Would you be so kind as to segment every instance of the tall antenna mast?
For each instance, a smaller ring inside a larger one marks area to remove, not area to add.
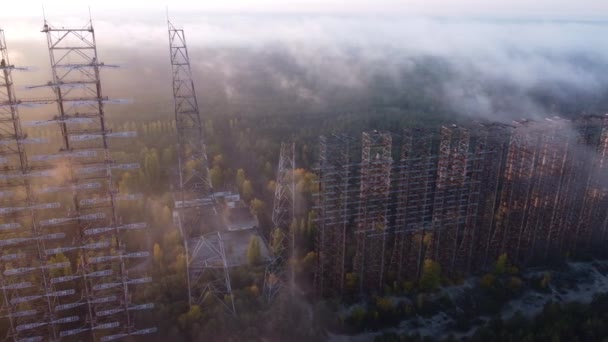
[[[177,29],[167,18],[172,76],[175,121],[176,121],[178,157],[178,190],[174,195],[175,203],[174,220],[180,231],[187,256],[187,281],[189,306],[200,305],[208,294],[218,299],[230,313],[236,314],[232,292],[228,265],[222,235],[212,227],[210,233],[204,235],[204,222],[203,217],[215,215],[213,189],[210,179],[204,133],[194,86],[185,36],[183,29]],[[229,298],[227,304],[225,298]]]
[[[195,194],[200,198],[210,195],[212,191],[212,185],[210,180],[203,126],[201,121],[199,109],[192,76],[185,36],[183,29],[177,29],[168,21],[173,84],[174,105],[178,144],[178,154],[180,165],[180,189],[182,193],[187,192]]]
[[[49,272],[54,269],[64,267],[65,263],[50,263],[44,250],[54,241],[62,240],[66,234],[43,232],[38,222],[41,216],[50,209],[61,207],[58,202],[40,203],[34,191],[36,180],[44,177],[46,183],[52,179],[49,166],[39,163],[34,167],[29,164],[25,145],[42,142],[42,139],[28,138],[22,129],[18,108],[20,102],[16,98],[11,71],[20,69],[10,63],[4,32],[0,28],[0,162],[4,165],[0,175],[0,234],[0,289],[3,299],[0,303],[0,319],[5,318],[8,322],[8,338],[15,340],[36,340],[43,337],[53,339],[58,337],[57,324],[63,323],[68,317],[61,318],[53,311],[52,302],[53,297],[62,295],[54,291]],[[47,156],[39,155],[32,158],[40,160]],[[74,290],[66,289],[64,293],[68,293]]]
[[[153,303],[137,304],[132,302],[133,286],[152,281],[144,274],[137,274],[134,264],[149,256],[149,252],[129,251],[123,231],[146,228],[146,223],[123,223],[116,204],[120,201],[141,199],[141,195],[122,193],[116,187],[112,171],[139,168],[138,164],[118,164],[113,161],[110,151],[110,139],[134,137],[134,132],[112,132],[109,128],[105,116],[105,104],[122,102],[103,97],[100,75],[101,69],[117,67],[101,63],[98,58],[94,31],[91,18],[85,28],[56,28],[49,25],[45,18],[42,32],[46,33],[52,72],[52,81],[40,87],[49,87],[54,91],[57,114],[49,121],[34,122],[34,126],[57,123],[61,131],[62,142],[57,152],[38,159],[56,161],[62,168],[63,183],[44,192],[61,199],[63,203],[70,203],[66,209],[54,211],[56,216],[38,222],[45,229],[69,236],[72,243],[45,250],[46,256],[68,260],[69,271],[50,280],[59,290],[66,286],[74,289],[66,293],[59,291],[53,296],[54,312],[60,312],[62,316],[54,321],[64,323],[58,329],[60,338],[75,335],[89,334],[90,338],[111,341],[131,335],[141,335],[155,332],[157,328],[136,329],[133,318],[133,312],[153,308]]]
[[[295,216],[295,143],[290,144],[282,143],[277,171],[277,177],[273,207],[272,220],[274,226],[271,233],[270,244],[273,257],[266,270],[264,286],[264,293],[269,301],[273,299],[277,294],[284,282],[288,283],[289,289],[292,294],[295,288],[295,277],[293,263],[289,263],[289,259],[294,257],[295,249],[295,232],[292,226]]]

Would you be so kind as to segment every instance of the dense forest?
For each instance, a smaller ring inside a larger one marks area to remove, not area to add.
[[[116,157],[125,160],[138,160],[143,168],[134,172],[125,172],[120,175],[120,188],[130,192],[147,194],[139,207],[152,227],[149,249],[153,250],[152,275],[157,280],[138,295],[157,302],[157,309],[140,317],[143,322],[159,325],[158,341],[167,338],[178,340],[240,340],[244,339],[305,340],[326,338],[328,333],[355,334],[397,326],[404,319],[417,315],[426,315],[442,310],[449,310],[454,305],[436,294],[439,288],[460,283],[463,279],[448,279],[441,275],[441,270],[430,261],[424,267],[423,275],[418,283],[395,284],[385,289],[383,296],[370,297],[361,302],[354,283],[350,284],[350,292],[344,298],[325,301],[316,298],[312,286],[316,261],[313,195],[316,190],[314,169],[318,135],[327,132],[359,132],[368,127],[393,130],[397,127],[428,126],[451,122],[438,115],[431,119],[407,120],[416,116],[389,112],[380,115],[352,114],[329,117],[325,115],[252,117],[243,115],[211,116],[205,120],[213,182],[219,190],[230,189],[239,191],[261,223],[262,233],[268,234],[273,199],[275,171],[280,141],[294,140],[297,144],[297,188],[300,195],[295,226],[298,244],[295,263],[299,290],[295,297],[284,294],[269,305],[262,295],[264,268],[254,256],[250,256],[249,265],[232,270],[231,275],[238,316],[230,316],[222,306],[211,301],[188,310],[185,285],[185,257],[178,231],[171,221],[172,197],[170,191],[176,158],[174,145],[175,125],[171,119],[149,121],[144,123],[127,121],[116,126],[117,130],[138,131],[137,144],[121,146],[123,151]],[[479,296],[474,301],[475,309],[462,315],[456,326],[466,331],[478,315],[495,315],[503,305],[529,288],[543,288],[550,279],[523,279],[518,268],[510,264],[505,254],[497,261],[494,270],[479,279]],[[470,337],[482,340],[488,336],[505,336],[501,329],[522,322],[515,317],[506,322],[493,320]],[[595,302],[589,305],[551,305],[552,310],[566,313],[573,308],[583,311],[593,320]],[[415,340],[420,337],[387,333],[376,338],[380,340]],[[546,327],[537,325],[526,325],[519,329],[523,336],[540,333]],[[580,319],[570,323],[574,330],[588,321]],[[548,325],[556,316],[549,315],[539,320]],[[395,297],[408,300],[394,302]],[[323,120],[323,125],[313,124]]]
[[[253,105],[249,111],[237,107],[222,113],[203,112],[213,185],[219,190],[228,189],[238,191],[259,220],[263,234],[268,235],[280,141],[294,141],[296,145],[298,204],[295,226],[298,244],[295,263],[299,290],[295,297],[283,295],[269,305],[262,296],[264,268],[252,257],[249,266],[232,270],[231,275],[238,315],[232,318],[222,307],[210,301],[201,306],[188,310],[185,286],[185,256],[179,235],[171,220],[172,197],[170,187],[174,180],[176,160],[175,141],[175,125],[170,115],[148,121],[112,118],[116,131],[138,131],[137,143],[117,145],[119,160],[138,160],[143,168],[120,175],[120,187],[126,191],[146,193],[144,203],[139,203],[152,226],[150,247],[153,251],[152,275],[156,281],[140,294],[158,303],[156,310],[140,317],[147,325],[158,324],[160,333],[154,338],[180,340],[305,340],[326,338],[328,333],[353,334],[396,326],[402,319],[439,310],[449,310],[450,305],[434,294],[438,288],[463,281],[443,277],[439,268],[431,262],[426,264],[420,283],[397,284],[384,290],[384,296],[365,299],[363,306],[358,306],[355,285],[351,284],[351,294],[341,299],[322,301],[315,297],[312,285],[316,260],[313,197],[316,188],[314,168],[318,158],[318,135],[339,132],[357,135],[364,130],[377,129],[396,132],[405,127],[434,127],[449,123],[467,123],[471,119],[455,112],[448,106],[437,102],[432,91],[421,93],[401,91],[366,104],[356,103],[344,110],[308,112],[306,107],[286,113],[277,113],[271,104],[269,114]],[[540,280],[531,283],[520,277],[518,268],[509,265],[505,255],[503,260],[498,260],[496,270],[480,279],[480,310],[469,312],[471,317],[482,314],[495,314],[503,304]],[[538,101],[546,101],[546,107],[568,109],[552,113],[570,117],[589,112],[586,104],[579,107],[560,101],[561,97],[537,90]],[[420,89],[433,88],[442,66],[429,62],[411,82],[430,85]],[[474,336],[490,333],[499,335],[503,326],[493,321]],[[390,300],[395,296],[409,298],[410,304]],[[388,335],[381,338],[415,338]],[[528,326],[521,329],[541,329]],[[472,323],[460,322],[465,327]]]
[[[546,341],[550,342],[565,341],[606,341],[608,333],[606,326],[607,320],[606,311],[608,303],[608,296],[604,294],[594,299],[590,304],[583,304],[574,302],[562,303],[549,303],[544,306],[542,312],[532,319],[528,319],[519,313],[507,320],[496,319],[492,320],[485,326],[479,329],[471,336],[465,338],[470,341]],[[432,339],[414,335],[401,335],[394,333],[386,333],[375,338],[375,342],[408,342],[431,341]],[[441,340],[445,342],[460,340],[451,336]]]

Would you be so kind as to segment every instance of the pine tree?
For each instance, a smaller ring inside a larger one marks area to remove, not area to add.
[[[260,247],[259,240],[256,236],[252,236],[250,240],[250,241],[247,253],[247,258],[249,265],[256,265],[260,263],[261,261],[261,252]]]
[[[246,179],[245,172],[242,168],[241,168],[237,170],[236,177],[236,184],[239,190],[243,191],[242,190],[243,185]]]

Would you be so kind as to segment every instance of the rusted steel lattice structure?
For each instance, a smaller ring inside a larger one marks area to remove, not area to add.
[[[174,105],[178,144],[179,172],[181,190],[194,193],[202,197],[209,195],[212,189],[209,172],[203,125],[201,121],[200,113],[193,80],[184,30],[176,28],[168,21],[169,32],[170,52],[172,70]]]
[[[292,226],[294,220],[295,210],[295,143],[287,144],[281,142],[279,161],[277,171],[277,178],[273,204],[272,221],[274,226],[270,236],[272,255],[272,260],[266,268],[264,284],[264,292],[268,300],[272,300],[284,284],[288,284],[290,291],[293,291],[295,284],[293,264],[288,261],[294,257],[296,241],[295,240],[295,232]]]
[[[50,120],[34,122],[32,126],[58,125],[61,132],[61,143],[54,154],[29,157],[30,167],[37,168],[35,162],[54,163],[54,175],[59,182],[56,186],[41,188],[40,198],[56,198],[66,206],[53,212],[54,217],[38,221],[38,225],[49,234],[65,234],[68,243],[45,246],[44,255],[47,261],[64,260],[67,265],[53,275],[49,282],[53,306],[50,325],[54,325],[58,338],[87,335],[93,340],[110,341],[133,335],[141,335],[155,332],[156,328],[137,329],[134,320],[134,312],[154,308],[153,303],[134,303],[133,298],[134,287],[152,281],[134,266],[150,254],[146,251],[133,251],[127,244],[129,231],[146,228],[146,223],[123,223],[118,208],[118,201],[140,200],[141,195],[121,193],[116,186],[112,171],[139,168],[138,164],[118,164],[113,160],[110,149],[110,139],[134,137],[134,132],[113,132],[108,128],[105,116],[105,104],[121,102],[103,96],[100,77],[101,68],[112,67],[99,61],[92,22],[81,28],[61,28],[50,25],[45,19],[43,30],[47,38],[53,80],[40,87],[50,87],[55,95],[56,113]]]
[[[392,137],[390,133],[374,131],[362,133],[362,157],[359,183],[360,189],[357,215],[356,220],[357,227],[355,232],[356,240],[356,248],[354,264],[354,270],[358,274],[360,289],[374,289],[379,288],[383,285],[386,268],[387,243],[389,235],[390,221],[389,213],[392,165]]]
[[[476,124],[470,129],[453,125],[441,127],[439,131],[416,129],[407,129],[401,134],[401,159],[393,165],[391,157],[392,137],[390,133],[368,132],[363,134],[361,163],[349,161],[350,153],[340,144],[344,139],[322,137],[320,150],[318,220],[318,248],[317,286],[321,295],[328,296],[343,293],[345,275],[352,272],[362,292],[380,291],[384,285],[421,278],[426,259],[438,263],[444,275],[460,277],[491,267],[500,254],[506,254],[511,262],[523,266],[563,259],[567,255],[584,255],[601,251],[600,245],[608,239],[608,183],[605,175],[608,150],[608,119],[604,116],[589,116],[575,122],[556,117],[539,121],[519,120],[510,125],[488,123]],[[350,254],[346,246],[355,245],[355,252]],[[332,291],[336,285],[341,291]]]
[[[569,247],[570,250],[585,250],[591,247],[601,248],[601,245],[605,242],[608,237],[608,218],[606,209],[608,206],[608,181],[607,177],[608,167],[608,114],[600,118],[588,118],[601,123],[601,130],[599,136],[599,141],[594,152],[591,157],[590,170],[585,176],[582,197],[582,205],[576,221],[572,220],[568,220],[574,227],[576,239],[570,240]]]
[[[469,131],[460,127],[442,127],[440,131],[440,137],[437,167],[437,176],[433,208],[433,231],[426,257],[440,263],[447,274],[454,274],[461,270],[465,270],[471,259],[473,239],[475,239],[475,220],[471,220],[477,213],[479,190],[474,188],[479,184],[479,176],[481,172],[478,161],[479,156],[470,152],[471,141]]]
[[[391,153],[393,136],[388,132],[365,132],[362,137],[362,158],[360,163],[349,163],[346,159],[350,153],[331,153],[330,147],[338,146],[335,138],[330,145],[327,138],[321,137],[319,212],[319,263],[317,271],[317,280],[337,279],[343,282],[344,275],[351,270],[358,280],[360,291],[377,291],[388,281],[414,279],[420,276],[424,259],[439,261],[449,274],[463,274],[478,266],[473,263],[480,252],[475,248],[480,234],[478,211],[485,207],[486,198],[479,195],[484,178],[489,176],[484,172],[489,156],[495,151],[488,147],[486,134],[471,140],[468,130],[455,126],[443,127],[438,138],[435,130],[408,129],[402,133],[401,159],[393,166]],[[346,248],[338,248],[349,245],[349,238],[353,240],[356,246],[352,265],[348,259]],[[329,258],[335,251],[339,251],[338,257]],[[491,175],[498,178],[496,172]]]
[[[535,150],[540,136],[534,130],[531,123],[527,121],[514,122],[516,126],[511,135],[506,161],[503,185],[500,203],[497,214],[499,218],[497,223],[497,227],[493,233],[491,248],[502,253],[508,253],[509,257],[519,261],[521,244],[531,188],[533,183],[533,168],[535,164],[536,152]]]
[[[479,187],[479,205],[478,214],[476,218],[478,227],[477,231],[478,241],[478,246],[474,254],[472,266],[473,269],[484,269],[490,266],[495,261],[498,256],[498,250],[492,243],[497,221],[496,214],[500,198],[500,191],[503,186],[503,180],[506,152],[509,147],[509,139],[511,126],[505,124],[491,123],[482,123],[476,128],[480,133],[478,137],[479,150],[483,151],[484,157],[480,159],[482,163]]]
[[[346,256],[346,242],[349,235],[348,228],[353,212],[353,203],[356,199],[356,194],[351,194],[351,166],[350,149],[354,139],[345,135],[333,135],[320,137],[320,159],[318,171],[319,177],[319,191],[316,208],[318,232],[316,244],[318,253],[317,268],[315,276],[315,285],[321,295],[341,295],[344,290],[345,273],[347,261]]]
[[[39,164],[37,168],[30,167],[25,145],[43,142],[42,139],[28,138],[23,130],[18,108],[20,101],[16,98],[12,70],[20,70],[10,62],[4,31],[0,28],[0,159],[2,166],[0,173],[0,275],[0,290],[3,298],[0,307],[0,319],[6,319],[7,329],[5,338],[17,341],[30,339],[35,340],[46,338],[57,339],[61,324],[79,318],[72,316],[61,317],[54,312],[53,303],[55,297],[76,293],[74,289],[55,292],[52,283],[52,271],[70,266],[69,262],[53,262],[48,259],[44,248],[61,239],[60,245],[65,244],[65,233],[46,233],[37,222],[44,217],[44,212],[61,207],[59,202],[42,203],[37,201],[35,190],[36,182],[40,183],[41,179],[50,179],[53,174],[49,171],[53,166]]]
[[[470,127],[446,126],[439,130],[406,129],[401,136],[401,158],[392,167],[390,134],[377,132],[365,133],[362,140],[362,163],[349,162],[349,153],[339,153],[341,139],[322,137],[319,174],[318,239],[319,262],[317,273],[318,285],[335,278],[343,294],[345,274],[351,273],[358,279],[361,291],[376,291],[391,281],[414,280],[419,278],[426,260],[438,262],[443,273],[452,276],[464,276],[491,266],[499,255],[505,253],[511,261],[519,265],[531,265],[562,258],[567,254],[588,254],[591,247],[606,238],[608,198],[604,173],[608,142],[605,117],[588,117],[583,120],[584,129],[580,130],[581,123],[555,117],[536,122],[521,120],[510,125],[491,123],[476,124]],[[321,295],[332,295],[331,289],[318,286]],[[356,251],[349,253],[348,246],[354,246]]]
[[[574,234],[574,227],[582,201],[582,192],[584,175],[588,157],[582,152],[586,147],[579,143],[571,122],[558,118],[552,118],[540,122],[518,121],[513,128],[507,157],[500,203],[497,214],[496,229],[493,233],[491,246],[500,253],[506,253],[511,260],[523,265],[541,262],[552,256],[560,255],[566,252],[565,240],[578,239]]]
[[[402,281],[408,278],[419,276],[426,251],[424,239],[426,233],[431,231],[435,178],[437,170],[437,157],[432,154],[434,131],[418,129],[407,129],[403,131],[402,140],[401,158],[395,171],[396,178],[394,185],[397,206],[395,210],[394,237],[389,272],[395,280]]]
[[[562,213],[557,210],[561,199],[569,200],[571,195],[564,186],[566,180],[572,178],[567,166],[572,164],[572,151],[570,147],[574,140],[574,136],[569,132],[570,122],[562,119],[548,119],[543,125],[539,150],[538,164],[535,173],[535,182],[533,186],[532,201],[526,229],[527,235],[531,240],[528,244],[530,248],[526,262],[542,260],[548,256],[551,250],[559,251],[554,245],[562,239]]]
[[[178,171],[177,190],[174,194],[175,202],[173,217],[181,232],[187,256],[187,281],[189,305],[200,305],[207,295],[214,297],[234,315],[235,309],[226,254],[221,235],[217,234],[217,238],[210,239],[214,234],[203,234],[216,229],[204,225],[216,219],[215,200],[209,172],[204,132],[194,85],[184,30],[176,28],[171,22],[167,20],[171,63],[175,118],[177,131]]]

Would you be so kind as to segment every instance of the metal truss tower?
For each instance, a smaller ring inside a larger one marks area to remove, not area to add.
[[[216,215],[214,207],[215,203],[210,179],[203,127],[195,91],[184,30],[178,29],[168,20],[168,29],[175,115],[177,134],[178,160],[178,170],[179,174],[178,191],[174,194],[175,202],[174,218],[183,238],[187,256],[187,281],[189,306],[200,305],[208,294],[216,298],[227,307],[230,314],[236,314],[225,250],[222,246],[221,238],[219,234],[217,245],[208,242],[203,235],[204,216]],[[207,256],[210,260],[221,260],[221,262],[201,262],[197,260],[197,252],[202,249],[211,251],[215,254]],[[224,298],[228,298],[228,305]]]
[[[318,293],[322,296],[338,296],[343,294],[346,268],[346,246],[348,233],[347,229],[353,213],[351,203],[356,201],[356,196],[350,196],[351,179],[350,150],[353,138],[343,135],[333,135],[320,137],[320,160],[318,172],[319,178],[319,192],[316,205],[318,234],[317,233],[316,247],[318,254],[318,262],[315,277],[315,283]]]
[[[173,86],[174,106],[178,144],[179,172],[179,185],[182,193],[189,193],[198,194],[199,198],[209,195],[212,189],[209,172],[204,132],[194,86],[185,35],[183,29],[177,29],[168,21]]]
[[[272,221],[274,226],[270,237],[273,259],[267,267],[265,276],[264,291],[268,300],[272,300],[281,288],[281,284],[287,283],[292,294],[295,287],[295,277],[293,263],[292,261],[295,255],[295,228],[291,226],[295,218],[295,143],[287,144],[281,142],[280,154],[277,171],[277,178],[273,206]]]
[[[190,254],[188,262],[189,272],[189,285],[193,289],[192,294],[199,297],[191,297],[192,305],[198,305],[204,302],[206,296],[213,296],[220,303],[224,306],[226,310],[232,314],[236,314],[229,273],[229,266],[226,257],[226,252],[223,239],[219,232],[216,232],[192,238],[188,241]]]
[[[34,189],[35,185],[43,178],[45,183],[52,177],[49,165],[40,165],[36,168],[29,166],[26,150],[26,144],[42,142],[41,139],[28,138],[22,129],[18,108],[19,102],[15,95],[12,71],[18,69],[10,63],[4,32],[0,28],[0,160],[2,164],[0,175],[0,288],[3,297],[0,306],[0,320],[6,319],[8,325],[7,338],[17,341],[38,340],[45,338],[52,340],[58,339],[58,328],[74,318],[58,316],[53,309],[53,297],[71,293],[74,289],[55,293],[51,281],[51,272],[70,265],[69,263],[48,261],[44,248],[54,241],[65,239],[65,233],[46,233],[37,222],[50,209],[59,208],[59,202],[38,203]]]
[[[387,132],[372,131],[362,133],[362,158],[360,176],[359,211],[356,219],[357,225],[356,234],[356,250],[354,264],[354,268],[359,277],[360,290],[372,290],[381,288],[384,282],[386,259],[386,251],[389,227],[389,214],[392,162],[391,150],[392,146],[392,135]]]
[[[55,216],[37,222],[48,233],[64,235],[70,243],[45,246],[44,255],[48,264],[54,260],[65,260],[66,265],[50,278],[51,290],[45,295],[52,298],[53,314],[49,325],[55,326],[58,338],[88,335],[92,340],[111,341],[131,336],[154,333],[156,328],[137,329],[134,320],[134,312],[154,308],[152,303],[133,303],[133,292],[138,284],[148,283],[152,280],[133,266],[149,256],[149,252],[129,250],[126,232],[147,227],[145,223],[124,223],[117,208],[119,201],[140,199],[141,195],[122,193],[116,187],[112,171],[139,168],[138,164],[118,164],[111,158],[110,143],[111,138],[134,137],[134,132],[113,132],[108,128],[105,116],[105,104],[119,102],[103,96],[100,77],[101,68],[112,67],[99,61],[92,22],[81,28],[54,27],[45,20],[42,32],[46,33],[53,79],[42,87],[50,87],[55,95],[56,113],[50,120],[34,122],[33,126],[58,124],[61,131],[61,142],[56,153],[29,157],[30,168],[36,168],[38,162],[53,163],[55,178],[59,179],[58,185],[40,189],[40,198],[57,198],[66,208],[54,211]]]

